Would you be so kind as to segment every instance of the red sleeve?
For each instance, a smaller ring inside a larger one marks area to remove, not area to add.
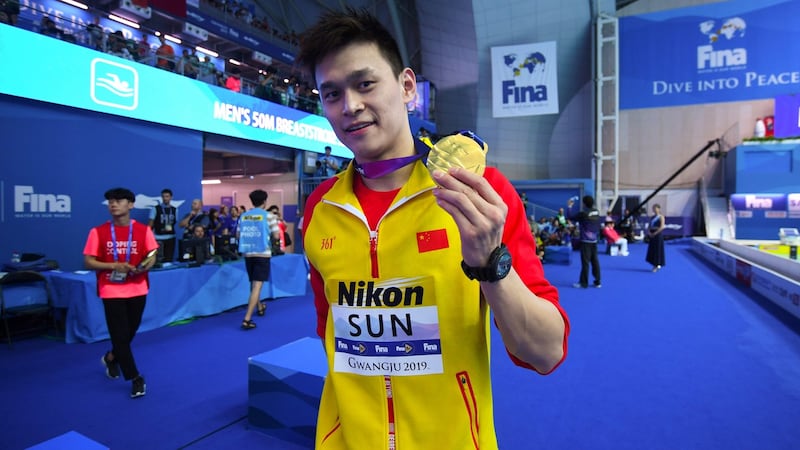
[[[324,339],[329,309],[329,303],[325,295],[324,288],[324,284],[320,274],[309,260],[310,272],[310,281],[314,297],[314,301],[317,317],[317,332],[318,336]],[[303,226],[301,230],[304,242],[304,246],[309,244],[305,242],[305,233],[310,228],[313,218],[313,214],[322,197],[336,182],[340,178],[336,177],[332,177],[322,182],[312,193],[308,198],[305,205],[303,216]]]
[[[562,363],[567,353],[567,344],[570,327],[567,315],[559,303],[559,295],[557,289],[545,278],[542,264],[536,253],[536,246],[525,211],[524,206],[516,190],[504,175],[494,168],[487,168],[484,176],[490,184],[504,200],[508,208],[508,212],[503,236],[503,240],[512,255],[513,266],[529,290],[539,297],[551,302],[557,309],[563,318],[565,326],[563,341],[563,357],[548,374]],[[535,368],[508,353],[515,365],[535,370]]]

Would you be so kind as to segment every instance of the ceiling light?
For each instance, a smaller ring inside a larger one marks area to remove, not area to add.
[[[199,52],[206,55],[216,58],[220,55],[218,53],[208,49],[198,46],[194,48]]]
[[[178,38],[174,37],[170,35],[164,34],[165,39],[177,44],[182,44],[182,40]]]
[[[235,65],[240,66],[242,63],[236,60],[231,58],[229,61],[230,63]]]
[[[82,3],[72,0],[61,0],[62,2],[70,5],[84,10],[88,10],[88,6]]]
[[[113,14],[108,14],[108,18],[112,20],[129,26],[138,29],[140,28],[139,24],[130,20],[117,16]]]
[[[205,180],[201,180],[201,185],[208,185],[217,184],[221,184],[221,180],[219,179],[209,179]]]

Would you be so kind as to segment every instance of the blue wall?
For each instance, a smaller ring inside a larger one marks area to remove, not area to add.
[[[179,210],[188,211],[192,198],[202,198],[202,136],[200,132],[159,125],[66,107],[0,95],[0,121],[3,125],[3,148],[0,154],[0,237],[0,262],[8,261],[13,251],[45,253],[48,258],[57,260],[65,270],[82,269],[82,251],[89,229],[110,218],[102,196],[108,188],[120,186],[127,187],[137,194],[136,208],[132,212],[133,218],[146,222],[150,208],[164,187],[173,189],[175,203],[187,201]],[[50,194],[55,201],[40,209],[27,199],[41,199]],[[15,206],[15,192],[19,192],[18,198]]]

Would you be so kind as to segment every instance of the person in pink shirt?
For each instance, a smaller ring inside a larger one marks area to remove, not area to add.
[[[98,296],[103,300],[106,322],[111,341],[112,349],[104,354],[101,361],[109,378],[118,379],[121,371],[125,379],[132,381],[131,398],[145,396],[145,382],[136,365],[131,348],[131,343],[141,323],[149,288],[148,271],[155,263],[158,246],[152,231],[147,225],[131,219],[130,212],[135,202],[135,194],[126,188],[113,188],[105,193],[111,220],[91,229],[83,251],[85,268],[96,271]]]
[[[614,228],[614,224],[613,219],[610,221],[607,220],[601,230],[602,233],[605,237],[609,245],[620,245],[620,255],[625,256],[629,256],[628,247],[628,242],[626,238],[620,237]]]

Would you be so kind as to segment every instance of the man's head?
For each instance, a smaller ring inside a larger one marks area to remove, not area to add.
[[[193,226],[193,237],[197,239],[201,239],[205,237],[205,229],[201,224],[197,224]]]
[[[583,205],[587,208],[592,208],[594,205],[594,201],[593,197],[589,195],[585,195],[584,197],[583,195],[582,201]]]
[[[250,200],[254,207],[262,207],[265,203],[268,197],[268,195],[266,191],[259,189],[251,192],[249,195]]]
[[[325,155],[328,156],[330,155],[332,150],[330,146],[325,146]]]
[[[168,205],[170,202],[173,196],[173,194],[171,190],[167,188],[166,188],[161,191],[161,196],[163,204]]]
[[[135,201],[135,196],[133,192],[125,188],[117,187],[109,190],[105,192],[104,196],[108,203],[108,208],[112,216],[117,216],[129,214],[130,210],[134,207]]]
[[[349,9],[345,13],[332,12],[325,15],[304,33],[298,59],[309,71],[319,90],[324,114],[340,141],[353,151],[358,161],[362,163],[410,155],[415,151],[405,105],[416,96],[416,77],[411,69],[404,67],[397,45],[388,30],[375,18],[364,11]]]
[[[278,216],[280,211],[278,206],[276,205],[272,205],[266,210]]]
[[[393,74],[398,75],[403,71],[404,67],[399,49],[395,40],[385,27],[374,17],[365,10],[357,10],[349,7],[346,12],[330,12],[322,16],[317,23],[302,34],[300,51],[297,57],[298,62],[308,70],[313,82],[318,86],[320,81],[316,79],[317,65],[332,53],[336,53],[345,47],[355,44],[372,44],[376,45],[384,59],[389,63]]]
[[[191,210],[197,212],[202,210],[203,204],[203,203],[201,199],[193,199],[191,208],[193,209]]]

